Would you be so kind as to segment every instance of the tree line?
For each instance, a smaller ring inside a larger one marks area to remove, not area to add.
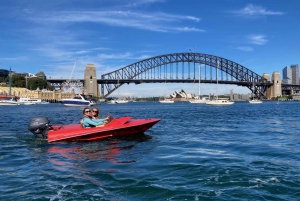
[[[28,79],[26,80],[25,76],[17,74],[13,75],[12,76],[12,87],[15,87],[26,88],[30,90],[35,90],[39,88],[41,90],[43,89],[54,90],[55,87],[50,85],[47,81],[41,78],[37,77],[26,78]],[[4,86],[9,86],[9,76],[8,76],[5,78],[0,77],[0,82],[5,83]]]

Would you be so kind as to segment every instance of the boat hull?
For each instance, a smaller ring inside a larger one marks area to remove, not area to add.
[[[12,106],[19,105],[19,103],[9,102],[4,101],[0,101],[0,106]]]
[[[203,99],[198,99],[200,100],[191,100],[188,102],[195,104],[205,104],[207,101]]]
[[[90,101],[84,101],[78,100],[80,101],[75,101],[72,99],[69,100],[67,99],[59,101],[65,106],[82,106],[80,107],[86,106],[90,106]]]
[[[214,100],[210,101],[208,101],[207,100],[206,105],[221,106],[232,105],[234,104],[234,102],[230,102],[226,100]]]
[[[263,102],[259,100],[252,100],[248,102],[251,104],[261,104]]]
[[[122,117],[118,119],[113,119],[110,123],[102,127],[83,128],[81,124],[75,124],[59,126],[52,126],[52,129],[48,131],[48,142],[65,141],[91,141],[117,136],[132,135],[144,132],[161,120],[161,119],[157,118],[153,119],[141,119],[131,120],[131,117]]]

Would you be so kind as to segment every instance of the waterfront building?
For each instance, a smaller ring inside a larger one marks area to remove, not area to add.
[[[282,78],[282,83],[288,84],[292,84],[292,69],[288,66],[287,66],[282,70],[283,80]]]

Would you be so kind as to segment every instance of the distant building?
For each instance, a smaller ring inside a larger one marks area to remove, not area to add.
[[[299,71],[298,64],[293,64],[291,65],[292,77],[292,84],[299,84]]]
[[[283,79],[282,78],[282,83],[288,84],[292,84],[292,69],[290,67],[286,66],[282,71]]]

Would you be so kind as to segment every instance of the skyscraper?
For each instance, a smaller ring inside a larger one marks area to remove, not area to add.
[[[292,71],[290,67],[286,66],[282,71],[283,78],[282,82],[288,84],[292,84]]]
[[[291,65],[292,77],[292,84],[299,84],[299,71],[298,64],[293,64]]]

